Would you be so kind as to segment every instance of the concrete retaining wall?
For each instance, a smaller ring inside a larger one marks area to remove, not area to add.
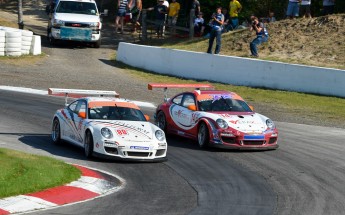
[[[147,46],[138,45],[121,42],[118,49],[117,56],[117,60],[132,66],[163,74],[183,77],[192,79],[207,80],[230,84],[257,87],[261,87],[284,90],[334,96],[345,97],[345,70],[332,69],[290,64],[253,59],[236,57],[216,55],[194,52]]]

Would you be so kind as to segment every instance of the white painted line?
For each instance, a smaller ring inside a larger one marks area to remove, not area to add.
[[[42,95],[48,95],[48,91],[34,89],[30,88],[18,87],[6,86],[0,85],[0,90],[3,90],[12,91],[26,93]]]
[[[39,198],[29,196],[19,195],[19,196],[4,198],[5,199],[0,199],[0,208],[11,213],[17,213],[30,211],[39,209],[43,209],[51,207],[57,206],[56,204],[49,202]]]
[[[29,88],[19,87],[8,86],[0,85],[0,90],[12,91],[26,93],[41,95],[48,95],[48,90],[41,90]],[[153,103],[140,101],[136,101],[130,100],[132,102],[141,107],[153,108],[157,108],[156,107]]]
[[[108,184],[110,184],[107,180],[91,177],[86,176],[82,176],[78,181],[70,182],[72,183],[65,185],[67,186],[71,186],[81,188],[95,193],[102,194],[106,192],[111,188],[113,188],[114,187]]]

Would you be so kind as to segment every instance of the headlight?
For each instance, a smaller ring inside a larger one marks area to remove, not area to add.
[[[65,24],[63,20],[55,19],[53,21],[53,26],[56,27],[64,26],[64,24]]]
[[[160,141],[166,140],[165,139],[165,135],[163,131],[159,130],[158,129],[155,133],[156,138]]]
[[[100,23],[98,22],[94,22],[89,24],[91,28],[92,27],[99,27],[100,25]]]
[[[108,128],[102,128],[101,131],[102,136],[108,139],[112,138],[113,136],[113,135],[110,129]]]
[[[229,128],[228,127],[228,125],[226,121],[222,119],[217,119],[216,121],[219,127],[225,129]]]
[[[266,126],[267,124],[268,128],[273,129],[275,128],[275,124],[274,123],[271,119],[267,119],[266,122]]]

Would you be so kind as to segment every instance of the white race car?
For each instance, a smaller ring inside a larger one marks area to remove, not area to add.
[[[88,159],[93,156],[102,157],[118,158],[128,160],[158,161],[162,161],[166,160],[167,148],[167,144],[164,132],[158,127],[148,121],[149,117],[141,112],[137,105],[127,100],[113,97],[102,97],[111,95],[116,96],[116,92],[112,91],[102,91],[80,90],[63,89],[49,88],[49,95],[64,95],[68,96],[87,95],[97,95],[100,97],[82,97],[70,103],[64,108],[57,110],[53,117],[51,137],[53,142],[57,144],[64,140],[76,145],[84,148],[85,155]]]

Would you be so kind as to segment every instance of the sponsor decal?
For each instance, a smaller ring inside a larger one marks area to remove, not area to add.
[[[96,143],[96,148],[99,148],[99,143]]]
[[[231,95],[227,94],[211,94],[213,100],[212,103],[216,101],[222,99],[220,98],[226,99],[230,99],[233,97]]]
[[[137,146],[130,146],[130,149],[143,150],[149,150],[149,147]]]

